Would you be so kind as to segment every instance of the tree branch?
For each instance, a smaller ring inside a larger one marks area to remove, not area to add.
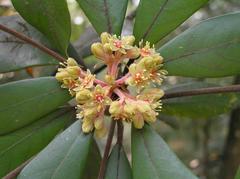
[[[100,167],[98,178],[99,179],[103,179],[105,174],[105,172],[107,161],[109,154],[111,146],[114,133],[115,125],[116,125],[116,121],[114,120],[111,121],[110,129],[108,135],[107,141],[104,152],[103,158],[101,162]]]
[[[33,159],[33,157],[29,159],[23,163],[15,169],[9,173],[5,176],[4,175],[3,179],[13,179],[17,177],[25,166]]]
[[[174,92],[166,93],[163,97],[162,99],[176,98],[179,97],[193,96],[207,94],[225,93],[234,92],[240,92],[240,85],[229,85],[231,86],[220,87],[216,87],[204,88],[191,90],[185,91]]]
[[[43,45],[33,40],[27,36],[14,30],[7,27],[1,24],[0,25],[0,30],[1,30],[10,34],[18,38],[27,43],[32,45],[33,46],[46,53],[53,57],[59,61],[62,62],[66,61],[66,59],[57,53]]]

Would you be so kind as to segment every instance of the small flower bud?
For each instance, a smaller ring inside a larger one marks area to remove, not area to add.
[[[79,91],[76,93],[76,100],[79,104],[83,104],[90,100],[92,98],[92,94],[91,91],[90,91],[86,89],[83,89]]]
[[[163,63],[163,57],[158,54],[159,55],[154,55],[153,58],[153,60],[156,65],[161,65],[159,64]]]
[[[134,105],[133,105],[127,101],[126,100],[126,104],[124,106],[124,113],[125,111],[128,115],[128,116],[132,117],[131,116],[135,114],[136,110]]]
[[[144,114],[144,118],[146,122],[150,122],[151,123],[156,121],[156,112],[152,110],[150,111],[149,112]]]
[[[83,116],[87,118],[91,119],[95,118],[98,112],[96,108],[87,108],[83,110]]]
[[[79,75],[81,70],[80,67],[76,66],[70,66],[66,68],[66,70],[69,74],[71,76],[74,78],[77,78]]]
[[[126,44],[129,45],[133,45],[135,40],[135,37],[131,35],[132,36],[128,36],[122,37],[122,41]]]
[[[100,43],[94,43],[93,45],[92,43],[91,50],[93,54],[94,55],[98,58],[103,59],[105,54],[103,47],[104,46]]]
[[[144,90],[141,94],[137,96],[137,100],[138,99],[146,101],[154,102],[159,100],[159,99],[163,97],[164,93],[164,91],[160,89],[154,88],[152,89],[148,89]]]
[[[105,80],[108,84],[113,85],[115,81],[115,78],[111,75],[105,75]]]
[[[93,129],[93,123],[91,119],[84,118],[82,125],[82,130],[84,133],[88,133],[92,131]]]
[[[109,110],[110,114],[115,115],[119,114],[120,112],[121,114],[121,105],[119,101],[113,101],[110,106]]]
[[[78,63],[72,58],[68,58],[67,61],[67,65],[70,66],[78,66]]]
[[[145,57],[141,59],[138,65],[141,66],[141,67],[147,69],[145,70],[149,70],[157,66],[154,65],[157,65],[153,63],[154,60],[153,59],[150,55],[149,57]]]
[[[129,59],[133,59],[137,58],[140,54],[139,49],[137,48],[132,48],[127,51],[127,56]]]
[[[104,44],[108,43],[111,36],[109,33],[105,32],[103,32],[100,37],[101,39],[102,44]]]
[[[94,126],[97,130],[103,128],[104,127],[104,123],[103,118],[97,118],[94,122]]]
[[[142,129],[144,125],[144,120],[141,118],[135,118],[134,120],[133,118],[133,123],[135,128],[140,129]]]
[[[146,113],[152,110],[149,104],[147,103],[139,103],[137,106],[139,112],[144,113]]]
[[[68,78],[69,76],[68,72],[66,71],[59,71],[61,72],[57,72],[55,78],[59,81],[63,81],[64,78]]]
[[[112,53],[113,49],[113,47],[108,43],[103,45],[104,51],[108,53]]]

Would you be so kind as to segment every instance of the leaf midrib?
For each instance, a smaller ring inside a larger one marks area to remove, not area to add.
[[[139,39],[145,39],[150,31],[151,31],[156,22],[158,18],[161,14],[163,11],[169,0],[165,0],[162,5],[161,7],[153,19],[153,20],[150,24],[142,37],[142,38]]]
[[[107,1],[108,0],[104,0],[104,13],[107,20],[108,32],[111,33],[112,33],[112,26],[110,17],[109,12],[109,7]]]
[[[63,164],[68,156],[69,156],[71,152],[76,141],[79,136],[80,135],[76,135],[76,136],[69,148],[66,154],[58,165],[54,170],[51,176],[51,179],[53,179],[53,178],[57,173],[57,172]]]
[[[146,153],[149,159],[151,164],[152,164],[153,167],[152,167],[155,172],[155,173],[158,177],[160,179],[160,177],[157,171],[157,168],[152,158],[149,150],[147,146],[146,140],[142,131],[141,130],[140,134],[143,140],[144,147],[146,151]]]
[[[201,48],[197,50],[193,50],[192,52],[188,52],[184,54],[174,57],[166,59],[164,62],[165,64],[169,62],[173,62],[172,61],[180,59],[186,57],[193,55],[199,54],[203,52],[206,52],[217,49],[217,48],[227,46],[232,44],[236,44],[240,43],[240,39],[233,39],[235,40],[228,41],[218,44],[218,45],[205,48]]]

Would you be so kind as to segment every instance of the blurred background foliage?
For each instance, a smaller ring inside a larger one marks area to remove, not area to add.
[[[176,117],[170,117],[165,114],[160,114],[159,121],[154,126],[161,135],[184,162],[188,166],[202,179],[232,179],[240,163],[240,107],[231,106],[232,110],[226,109],[226,114],[222,115],[207,115],[208,112],[212,110],[211,105],[220,105],[224,106],[224,100],[219,101],[215,104],[204,104],[204,98],[209,97],[205,95],[198,97],[196,101],[201,101],[201,104],[190,100],[189,107],[195,107],[198,111],[192,111],[191,117],[176,115]],[[98,41],[98,37],[96,33],[90,25],[89,22],[82,12],[75,0],[68,0],[69,8],[71,14],[72,26],[72,31],[71,42],[76,48],[79,54],[79,58],[83,59],[90,69],[99,68],[102,64],[91,56],[89,48],[92,43]],[[174,37],[190,27],[205,19],[223,14],[240,10],[240,0],[211,0],[206,6],[196,13],[177,29],[162,40],[155,46],[159,47]],[[56,72],[56,66],[48,66],[46,67],[34,67],[15,72],[0,74],[0,84],[21,79],[52,75]],[[173,77],[169,77],[166,82],[164,88],[168,89],[184,83],[213,83],[219,85],[223,85],[240,83],[240,77],[235,77],[203,79],[198,79]],[[131,34],[135,14],[135,10],[138,4],[138,0],[129,1],[128,14],[124,24],[124,28],[123,35]],[[9,0],[0,0],[0,16],[8,16],[16,14]],[[131,159],[130,152],[130,137],[130,133],[129,126],[125,126],[125,148]],[[180,106],[181,108],[181,102],[178,100]],[[103,146],[101,142],[98,145]]]

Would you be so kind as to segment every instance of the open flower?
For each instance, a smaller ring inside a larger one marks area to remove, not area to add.
[[[141,57],[145,57],[152,56],[156,54],[157,54],[153,45],[151,48],[150,42],[146,42],[145,46],[143,42],[144,41],[140,41],[139,45],[140,47],[140,53]]]
[[[104,112],[106,108],[106,106],[111,104],[111,100],[108,96],[109,92],[109,89],[101,87],[102,86],[98,85],[94,88],[93,92],[88,89],[83,89],[77,92],[76,97],[76,101],[77,101],[79,105],[77,106],[78,110],[78,112],[77,117],[83,120],[83,123],[82,128],[83,132],[87,133],[91,131],[95,128],[98,135],[100,135],[105,131],[104,118]]]
[[[161,69],[162,65],[163,59],[160,55],[154,54],[156,55],[141,58],[138,63],[131,64],[129,68],[129,72],[131,75],[127,80],[126,82],[128,85],[135,86],[139,89],[147,87],[151,82],[161,84],[167,73],[166,71]]]
[[[71,94],[73,88],[75,88],[79,82],[78,79],[82,72],[81,68],[80,68],[75,60],[71,58],[67,58],[69,59],[64,63],[62,63],[61,62],[62,68],[58,68],[58,71],[55,76],[57,80],[62,82],[63,83],[62,86],[64,88],[68,88]]]
[[[134,47],[133,46],[135,40],[134,36],[126,36],[121,38],[116,36],[116,35],[111,36],[111,35],[105,32],[101,34],[101,40],[104,47],[107,51],[118,52],[123,53],[121,54],[126,54],[127,52],[127,50],[129,50]]]

